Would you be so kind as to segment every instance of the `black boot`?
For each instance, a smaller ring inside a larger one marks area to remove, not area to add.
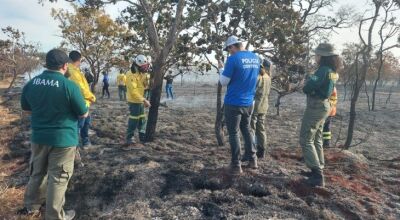
[[[307,177],[313,176],[312,175],[312,171],[302,171],[301,170],[300,175]]]
[[[260,148],[259,147],[256,154],[258,159],[266,158],[265,157],[265,150]]]
[[[307,180],[307,184],[311,186],[311,187],[315,187],[320,186],[318,187],[323,187],[325,186],[325,182],[323,172],[321,169],[312,169],[310,177]]]

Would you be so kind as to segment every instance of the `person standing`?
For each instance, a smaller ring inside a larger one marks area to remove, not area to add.
[[[93,75],[88,68],[85,68],[83,72],[84,72],[84,75],[88,83],[90,88],[92,88],[92,85],[94,81],[94,77]]]
[[[75,215],[75,211],[71,210],[65,212],[63,208],[65,200],[65,194],[69,180],[73,174],[74,166],[75,151],[79,141],[77,128],[78,118],[85,118],[88,114],[88,108],[78,86],[64,76],[68,68],[68,56],[62,51],[57,49],[53,49],[46,54],[46,70],[41,74],[35,77],[24,86],[21,97],[21,107],[31,115],[31,127],[32,131],[31,142],[30,176],[24,197],[24,207],[17,212],[20,214],[30,215],[38,212],[42,204],[46,203],[46,210],[45,219],[52,219],[68,220],[73,219]]]
[[[134,133],[137,128],[139,134],[139,138],[140,142],[145,142],[146,117],[144,109],[151,106],[149,101],[144,97],[145,93],[145,90],[148,86],[148,80],[147,73],[149,66],[147,59],[144,55],[138,55],[135,59],[131,67],[131,71],[127,75],[126,85],[127,87],[127,99],[129,107],[130,114],[129,115],[127,132],[125,145],[127,146],[135,144],[134,137]]]
[[[119,96],[120,101],[126,101],[126,76],[122,69],[120,72],[118,76],[117,77],[117,81]]]
[[[104,98],[105,94],[107,94],[109,100],[110,96],[109,87],[109,74],[107,72],[103,72],[103,78],[102,82],[103,82],[102,94],[102,98]]]
[[[253,109],[253,104],[257,81],[258,74],[260,70],[260,62],[258,56],[251,52],[245,50],[241,41],[236,36],[232,36],[227,39],[224,49],[228,51],[230,55],[227,59],[224,70],[222,62],[219,62],[219,66],[221,74],[219,80],[222,86],[227,86],[227,89],[224,101],[224,111],[226,123],[229,135],[229,140],[231,148],[231,168],[232,174],[239,174],[243,172],[242,170],[240,157],[241,151],[241,146],[239,136],[239,130],[241,131],[245,144],[245,155],[248,155],[249,159],[249,168],[254,169],[258,169],[256,152],[251,133],[250,124],[251,116]]]
[[[82,57],[78,51],[70,51],[69,56],[71,63],[68,65],[69,79],[75,82],[79,87],[83,97],[84,97],[86,105],[88,108],[96,101],[96,97],[91,91],[88,83],[84,75],[80,70],[81,61]],[[91,144],[89,137],[89,129],[91,125],[91,117],[89,113],[88,117],[79,119],[78,125],[82,143],[81,146],[83,148],[86,146],[90,146]]]
[[[318,67],[317,71],[313,74],[309,76],[302,91],[307,95],[307,103],[301,125],[300,134],[300,141],[306,166],[312,170],[307,181],[310,186],[325,186],[323,171],[325,165],[323,147],[323,137],[322,133],[324,123],[331,109],[331,107],[328,99],[332,93],[335,86],[338,67],[339,67],[339,57],[332,44],[322,43],[315,49],[316,61]]]
[[[173,85],[174,75],[173,77],[171,73],[168,74],[168,75],[163,78],[166,80],[166,85],[165,87],[166,91],[167,99],[174,99],[173,89]]]
[[[326,120],[323,127],[323,147],[325,148],[329,148],[330,146],[330,142],[332,138],[331,128],[331,122],[333,117],[336,116],[336,109],[338,97],[337,94],[337,90],[335,86],[333,90],[333,91],[330,97],[329,96],[329,101],[331,108],[329,115]],[[338,79],[338,75],[334,78]]]
[[[270,68],[271,64],[269,60],[265,59],[261,68],[258,78],[256,87],[256,91],[254,99],[254,109],[251,120],[251,126],[256,145],[257,152],[256,154],[258,158],[264,158],[267,145],[267,138],[265,126],[265,121],[268,109],[268,99],[271,87]]]

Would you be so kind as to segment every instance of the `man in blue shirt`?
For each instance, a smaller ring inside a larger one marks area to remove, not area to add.
[[[102,97],[103,99],[106,93],[107,95],[107,97],[110,98],[109,85],[109,76],[107,72],[103,72],[103,84],[102,93]]]
[[[227,87],[224,103],[226,124],[228,130],[232,156],[231,163],[231,169],[233,174],[238,174],[242,173],[240,157],[240,149],[239,128],[241,132],[245,143],[245,155],[249,157],[249,168],[254,169],[258,169],[257,162],[256,151],[251,134],[250,123],[258,74],[260,69],[260,62],[257,55],[244,49],[242,42],[235,36],[230,36],[225,43],[225,48],[230,54],[226,61],[225,68],[220,70],[221,74],[219,80],[222,85]],[[220,62],[218,67],[223,68],[223,64]]]

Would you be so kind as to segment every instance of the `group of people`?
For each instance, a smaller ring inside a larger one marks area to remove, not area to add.
[[[78,51],[71,51],[68,55],[59,49],[53,49],[46,54],[46,70],[31,80],[24,86],[21,97],[21,107],[31,118],[31,145],[30,176],[24,198],[24,206],[18,213],[30,215],[39,213],[40,208],[44,203],[46,210],[45,219],[58,219],[69,220],[74,218],[75,214],[74,210],[64,211],[65,193],[74,170],[74,161],[79,155],[76,145],[84,149],[91,144],[88,133],[91,122],[90,106],[97,100],[80,68],[82,56]],[[224,103],[224,111],[231,149],[231,170],[234,175],[242,173],[242,162],[247,162],[250,169],[258,169],[258,160],[266,156],[267,139],[265,126],[271,82],[270,71],[271,62],[266,59],[262,60],[256,54],[245,50],[241,41],[236,36],[230,36],[225,44],[225,49],[230,54],[225,64],[219,61],[220,73],[219,83],[227,87]],[[329,128],[328,116],[336,100],[330,96],[336,94],[335,83],[338,78],[336,71],[338,67],[338,57],[331,44],[320,44],[315,51],[318,70],[306,80],[304,91],[307,95],[307,105],[302,122],[300,136],[300,144],[302,148],[306,165],[310,168],[308,183],[312,186],[324,186],[323,171],[324,166],[323,137],[330,137],[329,131],[323,131],[324,127]],[[135,145],[145,141],[146,114],[144,110],[151,106],[149,99],[150,78],[149,73],[150,64],[145,55],[138,55],[134,59],[128,73],[121,71],[117,78],[120,99],[127,101],[129,108],[128,124],[124,146]],[[173,98],[172,85],[173,76],[170,74],[166,77],[168,98]],[[240,131],[244,141],[244,154],[241,156]],[[137,130],[139,139],[135,141],[134,137]]]
[[[119,98],[120,101],[126,101],[127,86],[126,85],[126,73],[121,69],[119,74],[118,74],[116,82],[117,82]],[[166,80],[165,90],[167,99],[174,99],[173,84],[174,77],[176,77],[176,74],[175,76],[171,74],[171,72],[163,78]],[[147,87],[145,90],[145,95],[143,96],[147,99],[150,99],[150,74],[146,72],[147,80],[148,80]],[[146,71],[149,72],[149,70]]]
[[[54,49],[46,53],[46,70],[41,74],[35,77],[24,86],[21,96],[21,106],[25,113],[29,115],[32,129],[31,140],[30,178],[24,196],[24,208],[18,210],[18,214],[31,215],[36,215],[44,203],[46,207],[45,219],[56,219],[69,220],[74,218],[75,214],[74,210],[64,211],[65,195],[68,183],[73,173],[75,159],[81,159],[77,146],[83,149],[91,145],[89,137],[89,129],[91,122],[89,107],[97,100],[92,92],[84,73],[80,70],[82,55],[77,51],[71,51],[68,56],[62,50]],[[145,97],[145,92],[149,87],[149,78],[148,69],[150,64],[144,55],[140,55],[135,58],[130,70],[124,78],[126,89],[126,100],[129,106],[129,115],[125,146],[135,144],[134,133],[138,129],[140,142],[144,142],[145,134],[146,116],[143,109],[150,106],[150,102]]]
[[[224,103],[224,111],[231,149],[231,172],[236,175],[243,173],[241,162],[247,162],[248,169],[258,169],[257,161],[265,156],[266,145],[265,118],[268,108],[268,97],[271,85],[270,70],[270,62],[259,58],[256,54],[245,50],[241,41],[236,36],[231,36],[226,40],[225,49],[230,54],[225,64],[219,61],[220,73],[219,83],[227,88]],[[312,171],[305,173],[308,177],[307,182],[310,186],[325,186],[323,171],[325,165],[323,148],[328,146],[331,138],[330,125],[331,117],[336,114],[337,92],[335,86],[338,76],[339,58],[332,45],[327,43],[322,43],[315,49],[316,63],[318,68],[316,72],[307,77],[303,90],[307,97],[306,109],[301,123],[300,142],[305,163]],[[239,135],[239,130],[242,135],[244,142],[244,153],[241,158],[241,147]]]

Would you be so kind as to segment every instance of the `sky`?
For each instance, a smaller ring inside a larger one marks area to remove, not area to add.
[[[62,39],[59,37],[60,31],[55,20],[50,15],[52,8],[61,9],[59,8],[70,9],[70,5],[66,1],[60,0],[56,3],[46,2],[44,5],[38,4],[38,0],[0,0],[0,27],[2,28],[10,25],[24,32],[25,32],[26,38],[29,42],[39,42],[41,51],[47,51],[59,45]],[[337,30],[337,33],[333,33],[330,38],[330,42],[335,44],[339,51],[343,48],[343,44],[358,41],[358,34],[357,27],[354,28],[342,29]],[[343,5],[347,7],[354,7],[354,11],[360,13],[364,13],[368,7],[366,4],[366,0],[337,0],[336,6]],[[123,3],[119,3],[116,5],[110,5],[106,7],[106,12],[114,18],[118,17],[120,11],[127,5]],[[400,49],[391,50],[396,56],[400,57]],[[395,40],[392,41],[387,44],[395,43]],[[398,17],[400,17],[400,13],[398,13]],[[377,36],[374,37],[377,41]]]

